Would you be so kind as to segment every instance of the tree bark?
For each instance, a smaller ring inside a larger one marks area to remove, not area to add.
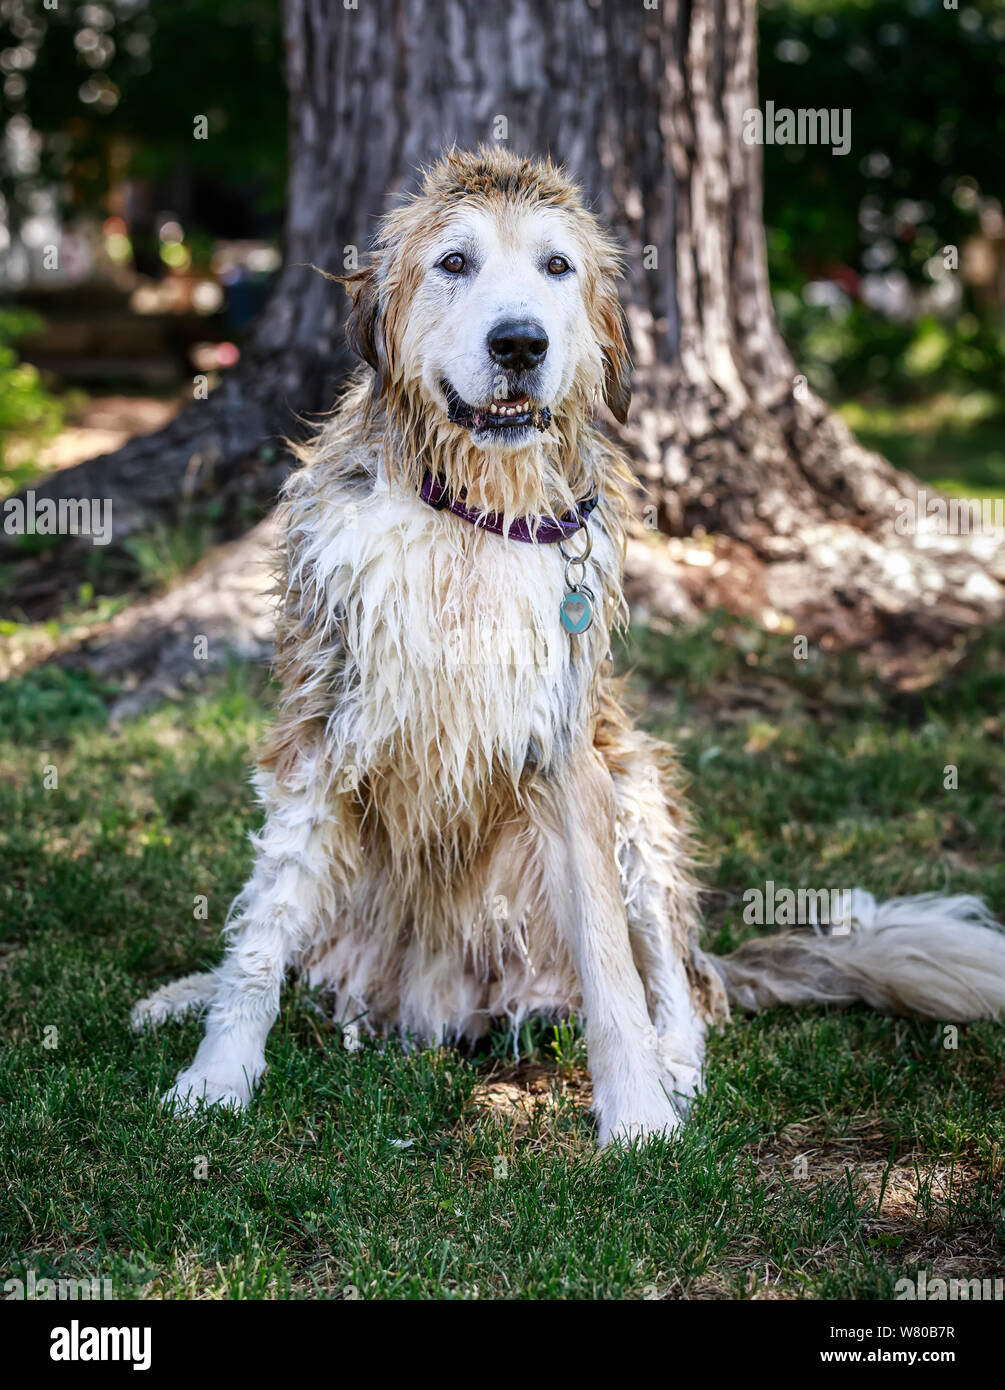
[[[416,169],[448,146],[504,138],[513,149],[550,154],[568,164],[626,247],[625,295],[635,363],[633,412],[622,437],[658,510],[659,531],[680,537],[701,529],[721,535],[720,550],[760,576],[745,592],[824,640],[869,640],[916,628],[936,636],[1001,611],[1003,590],[994,573],[995,557],[963,541],[926,545],[892,533],[893,507],[916,486],[877,455],[860,448],[840,420],[806,389],[776,328],[770,297],[761,210],[761,150],[742,141],[743,112],[756,104],[756,27],[753,0],[653,0],[654,5],[597,0],[515,0],[494,8],[474,0],[367,0],[350,10],[339,0],[286,0],[285,25],[292,129],[284,265],[239,366],[205,402],[194,403],[166,430],[51,478],[37,490],[51,496],[111,496],[117,543],[148,526],[214,510],[218,537],[233,536],[268,507],[288,464],[281,438],[297,431],[297,416],[328,409],[349,363],[343,337],[345,296],[310,265],[340,275],[367,247],[377,214],[416,182]],[[75,565],[66,541],[57,559],[20,561],[19,603],[30,615],[48,611]],[[650,538],[637,570],[666,561],[666,543]]]

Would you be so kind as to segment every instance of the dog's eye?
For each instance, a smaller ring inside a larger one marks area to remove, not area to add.
[[[547,270],[550,275],[557,276],[563,275],[571,269],[569,262],[562,256],[556,255],[551,258],[547,265]]]
[[[459,274],[464,270],[466,263],[464,256],[458,253],[451,253],[440,262],[440,266],[449,273],[455,275]]]

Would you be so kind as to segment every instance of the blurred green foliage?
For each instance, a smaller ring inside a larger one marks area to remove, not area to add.
[[[23,205],[34,182],[58,180],[71,207],[101,209],[111,176],[167,179],[181,163],[196,172],[223,180],[230,187],[253,184],[263,210],[282,207],[286,161],[286,94],[282,76],[281,0],[175,0],[155,5],[129,0],[94,0],[47,9],[43,0],[8,0],[0,16],[0,48],[31,55],[14,73],[14,87],[5,81],[5,105],[9,113],[23,117],[45,138],[35,179],[5,171],[3,193]],[[195,117],[207,117],[209,138],[195,139]]]
[[[1005,117],[1005,7],[1000,0],[960,0],[959,9],[944,9],[943,0],[760,0],[759,102],[792,109],[847,108],[851,114],[851,151],[835,156],[826,145],[764,147],[765,209],[771,275],[784,331],[813,385],[834,397],[873,391],[895,399],[970,385],[1000,387],[1005,361],[1001,311],[980,310],[968,293],[956,316],[895,321],[859,303],[833,305],[806,303],[806,282],[831,277],[851,283],[869,271],[901,274],[913,288],[932,284],[925,266],[947,246],[961,247],[978,229],[981,209],[1001,197]]]
[[[38,370],[32,365],[20,360],[12,344],[19,338],[40,331],[43,322],[35,315],[19,309],[0,309],[0,497],[17,487],[37,471],[34,460],[35,447],[56,434],[63,424],[67,403],[47,389]],[[6,456],[7,441],[15,440],[19,446],[18,459],[12,463]]]
[[[919,399],[935,391],[1000,390],[1005,376],[1005,335],[992,316],[967,311],[956,318],[941,319],[928,314],[905,322],[891,319],[855,302],[838,312],[806,303],[802,295],[784,288],[775,292],[775,302],[781,329],[814,388],[832,399],[876,395],[892,401]]]
[[[945,244],[958,244],[975,229],[976,198],[1002,190],[1002,152],[1005,145],[1005,7],[1000,0],[961,0],[960,10],[944,10],[942,0],[759,0],[759,100],[791,108],[849,108],[853,143],[847,156],[833,155],[827,146],[765,146],[765,219],[772,232],[772,265],[779,283],[795,286],[829,266],[844,264],[861,269],[861,251],[874,240],[865,236],[859,215],[867,198],[885,226],[875,234],[891,240],[892,264],[921,280],[925,261]]]

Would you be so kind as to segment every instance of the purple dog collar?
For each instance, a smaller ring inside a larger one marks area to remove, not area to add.
[[[438,511],[446,510],[480,528],[525,543],[556,543],[567,539],[579,532],[600,500],[598,492],[578,501],[575,509],[561,518],[539,518],[535,531],[532,518],[524,517],[513,520],[507,532],[503,517],[496,513],[483,514],[465,505],[462,497],[452,497],[445,482],[427,470],[424,476],[419,495],[423,502]]]

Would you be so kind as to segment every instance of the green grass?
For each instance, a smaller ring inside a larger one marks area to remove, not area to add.
[[[527,1030],[516,1069],[500,1034],[474,1056],[369,1047],[351,1055],[307,989],[290,989],[268,1047],[269,1072],[247,1115],[208,1114],[182,1124],[159,1113],[153,1099],[198,1045],[196,1021],[137,1037],[128,1030],[129,1006],[158,983],[217,961],[223,916],[250,863],[247,832],[257,824],[246,772],[270,697],[250,673],[234,672],[206,697],[111,728],[104,691],[82,677],[41,671],[0,688],[0,979],[0,1272],[111,1277],[120,1296],[445,1298],[888,1297],[901,1273],[1001,1274],[1005,1228],[1001,1188],[1005,1029],[971,1025],[948,1050],[941,1027],[852,1013],[771,1014],[732,1023],[710,1046],[708,1091],[680,1140],[597,1155],[586,1108],[582,1044],[570,1027]],[[628,656],[638,667],[632,688],[649,724],[676,741],[688,769],[707,860],[709,941],[722,950],[742,939],[742,891],[760,884],[865,886],[882,895],[933,888],[981,892],[1002,913],[1004,638],[988,636],[969,651],[945,685],[908,697],[883,693],[847,659],[792,660],[790,643],[721,617],[673,639],[640,632]],[[959,767],[959,790],[943,790],[945,765]],[[197,895],[208,897],[208,920],[194,916]]]
[[[907,405],[871,405],[861,402],[849,402],[839,411],[864,445],[886,456],[896,466],[914,474],[921,480],[954,496],[995,498],[1005,496],[1005,410],[1001,397],[977,390],[961,396],[940,395]]]

